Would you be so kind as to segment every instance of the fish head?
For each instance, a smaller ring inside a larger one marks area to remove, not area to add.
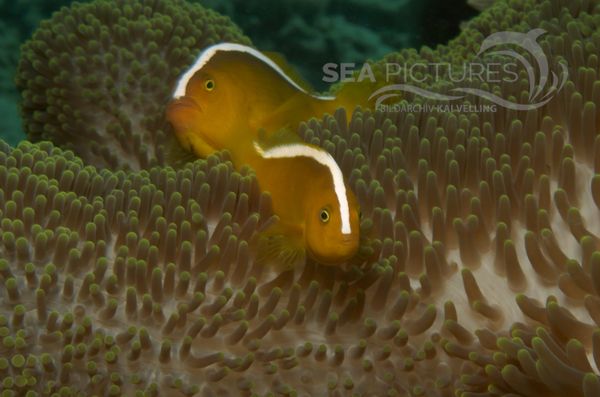
[[[216,151],[226,148],[229,142],[227,136],[231,121],[235,116],[236,112],[235,95],[231,92],[233,84],[227,73],[221,73],[217,70],[211,70],[207,67],[194,73],[187,81],[182,92],[176,92],[166,110],[166,118],[172,125],[179,142],[185,149],[189,150],[202,157],[207,156],[202,148],[207,146]]]
[[[180,77],[174,89],[172,100],[167,109],[167,119],[171,122],[182,146],[204,158],[204,152],[225,149],[233,150],[241,145],[239,140],[246,141],[249,137],[248,131],[254,132],[273,125],[278,128],[288,124],[292,114],[300,114],[309,96],[307,85],[298,78],[291,67],[273,54],[267,55],[246,45],[225,42],[216,44],[203,49],[193,64]]]
[[[309,255],[322,264],[333,265],[343,263],[356,255],[358,251],[360,242],[359,223],[359,216],[360,212],[358,203],[352,191],[347,187],[345,193],[347,205],[340,205],[339,195],[332,189],[326,188],[312,194],[307,207],[306,224],[306,244]]]

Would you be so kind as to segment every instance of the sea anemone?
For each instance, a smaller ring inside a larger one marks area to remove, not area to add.
[[[260,193],[252,175],[235,172],[231,163],[218,156],[192,163],[177,171],[158,167],[135,173],[101,171],[86,165],[71,152],[64,152],[47,142],[37,145],[25,142],[13,150],[3,143],[0,152],[1,274],[2,280],[2,313],[0,317],[3,345],[0,361],[3,388],[24,396],[29,389],[45,394],[132,395],[135,390],[144,390],[152,395],[170,395],[176,390],[190,396],[198,391],[197,375],[215,380],[253,361],[249,351],[243,363],[218,344],[235,347],[248,328],[266,320],[263,307],[258,314],[257,278],[262,269],[252,268],[252,237],[271,221],[269,194]],[[238,332],[221,339],[227,324],[234,324]],[[257,330],[249,330],[246,339],[258,338]]]
[[[100,167],[121,168],[137,170],[165,162],[165,156],[173,139],[170,128],[164,117],[164,109],[178,76],[192,61],[202,48],[219,41],[232,41],[246,44],[250,42],[229,19],[199,5],[180,0],[158,0],[150,2],[132,0],[100,1],[82,4],[77,3],[56,13],[48,20],[42,22],[30,41],[23,46],[17,74],[17,87],[21,91],[23,124],[31,141],[49,140],[62,147],[72,150],[87,163]]]
[[[19,394],[149,395],[430,396],[600,396],[600,249],[600,166],[598,54],[600,4],[595,0],[500,1],[464,27],[463,34],[444,47],[391,54],[385,61],[421,62],[435,60],[460,63],[473,58],[485,36],[506,28],[525,33],[538,26],[548,31],[539,40],[553,67],[568,64],[569,80],[547,105],[521,112],[499,108],[496,113],[354,111],[350,116],[342,111],[303,123],[298,132],[305,140],[322,146],[336,158],[361,204],[369,255],[340,267],[325,267],[310,260],[301,268],[281,273],[256,265],[256,235],[273,222],[268,194],[260,193],[250,169],[236,172],[224,153],[176,169],[158,166],[135,172],[98,170],[71,154],[47,143],[0,146],[1,275],[3,282],[0,324],[4,352],[0,364],[3,388]],[[528,81],[486,86],[473,80],[469,84],[507,95],[517,101],[527,97]],[[429,78],[424,86],[447,93],[455,86]],[[123,160],[142,166],[136,152]],[[467,95],[464,103],[481,104],[481,100]],[[402,103],[420,101],[407,95]]]

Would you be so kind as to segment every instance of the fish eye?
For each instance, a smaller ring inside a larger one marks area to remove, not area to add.
[[[330,219],[330,215],[328,210],[324,209],[322,209],[319,216],[322,223],[327,223]]]
[[[207,91],[211,91],[215,88],[215,84],[214,80],[210,79],[205,81],[205,88]]]

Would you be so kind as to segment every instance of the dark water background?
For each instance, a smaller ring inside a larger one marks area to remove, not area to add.
[[[317,90],[323,90],[328,87],[322,82],[322,64],[329,62],[353,62],[360,64],[369,59],[378,59],[390,52],[409,47],[417,48],[423,45],[434,46],[445,43],[459,32],[460,23],[478,13],[462,0],[188,0],[203,4],[231,17],[259,49],[281,52]],[[14,84],[14,77],[21,43],[27,40],[41,20],[50,17],[53,12],[73,2],[69,0],[0,0],[0,137],[13,145],[26,137],[21,128],[18,108],[19,96]]]

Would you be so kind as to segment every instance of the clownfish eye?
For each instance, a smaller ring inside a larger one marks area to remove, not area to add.
[[[322,223],[326,223],[330,220],[330,216],[329,211],[325,210],[327,209],[322,209],[319,216]]]
[[[215,83],[212,79],[210,80],[206,80],[205,85],[205,89],[208,91],[212,91],[215,87]]]

